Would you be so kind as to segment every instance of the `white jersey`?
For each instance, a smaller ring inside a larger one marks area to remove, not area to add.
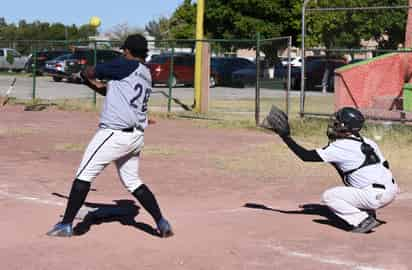
[[[361,142],[350,139],[338,139],[327,146],[321,149],[316,150],[320,157],[326,162],[332,163],[337,169],[344,173],[357,168],[362,165],[365,160],[365,154],[362,153],[361,148]],[[376,164],[365,166],[348,175],[344,181],[347,185],[359,188],[363,188],[374,183],[382,184],[384,185],[392,182],[393,177],[391,171],[382,164],[387,160],[383,156],[376,143],[369,139],[364,138],[364,141],[368,144],[372,146],[380,160],[380,162]]]
[[[107,91],[100,117],[100,127],[118,130],[134,127],[145,129],[148,123],[147,118],[147,107],[151,91],[151,77],[150,70],[144,65],[137,61],[133,61],[122,58],[120,58],[110,63],[96,66],[96,72],[101,78],[108,77],[110,78],[107,84]]]

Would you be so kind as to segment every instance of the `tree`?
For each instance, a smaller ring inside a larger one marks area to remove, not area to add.
[[[327,48],[358,48],[362,39],[367,40],[373,39],[377,41],[379,48],[392,49],[396,49],[399,43],[403,43],[405,30],[407,9],[394,9],[392,10],[375,10],[353,11],[338,11],[309,13],[307,17],[307,22],[308,32],[307,41],[309,46],[324,46]],[[328,1],[324,0],[311,3],[310,7],[355,7],[384,6],[405,5],[405,0],[381,0],[377,1],[365,0],[361,1],[357,0],[340,0]]]
[[[191,0],[185,0],[176,10],[173,14],[170,20],[170,24],[171,38],[176,39],[195,39],[196,19],[196,5],[191,3]]]
[[[145,26],[145,30],[149,33],[150,36],[154,37],[156,41],[160,40],[169,39],[170,32],[169,27],[169,19],[165,17],[161,17],[156,20],[152,20],[148,22],[149,23]]]
[[[293,44],[299,46],[301,39],[301,20],[302,0],[234,0],[230,1],[220,0],[207,0],[205,15],[205,33],[208,38],[237,39],[254,39],[258,31],[263,38],[269,38],[283,36],[292,36]],[[361,40],[375,39],[379,44],[379,48],[389,48],[396,49],[399,43],[403,43],[406,21],[407,9],[395,9],[393,10],[356,11],[316,12],[307,12],[307,34],[306,39],[308,46],[322,46],[328,48],[359,48]],[[173,38],[195,38],[196,3],[186,0],[177,9],[170,20]],[[309,7],[357,7],[405,5],[406,0],[318,0],[311,1]],[[252,45],[236,44],[236,47],[247,47]]]
[[[128,35],[138,33],[142,34],[144,31],[143,29],[136,27],[132,27],[127,24],[127,23],[123,23],[115,26],[106,33],[110,36],[110,37],[112,40],[123,41],[127,38]]]

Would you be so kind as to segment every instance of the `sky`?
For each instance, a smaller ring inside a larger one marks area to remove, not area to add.
[[[30,23],[36,20],[43,22],[55,23],[60,22],[66,25],[70,25],[74,24],[78,26],[89,23],[90,16],[98,16],[101,20],[101,25],[98,30],[101,32],[107,31],[117,25],[126,23],[131,27],[138,27],[143,28],[149,21],[163,16],[170,17],[174,10],[185,0],[124,0],[118,1],[74,0],[65,1],[47,0],[9,0],[2,1],[2,5],[0,17],[4,17],[8,24],[17,22],[23,19]]]

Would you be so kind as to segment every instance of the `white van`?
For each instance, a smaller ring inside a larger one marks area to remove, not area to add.
[[[8,48],[0,48],[0,69],[5,70],[14,70],[19,71],[23,70],[28,59],[28,57],[22,56],[19,52],[14,49]]]

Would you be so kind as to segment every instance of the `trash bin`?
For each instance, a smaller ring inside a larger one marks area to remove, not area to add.
[[[405,83],[403,89],[403,110],[406,111],[412,112],[412,83]]]

